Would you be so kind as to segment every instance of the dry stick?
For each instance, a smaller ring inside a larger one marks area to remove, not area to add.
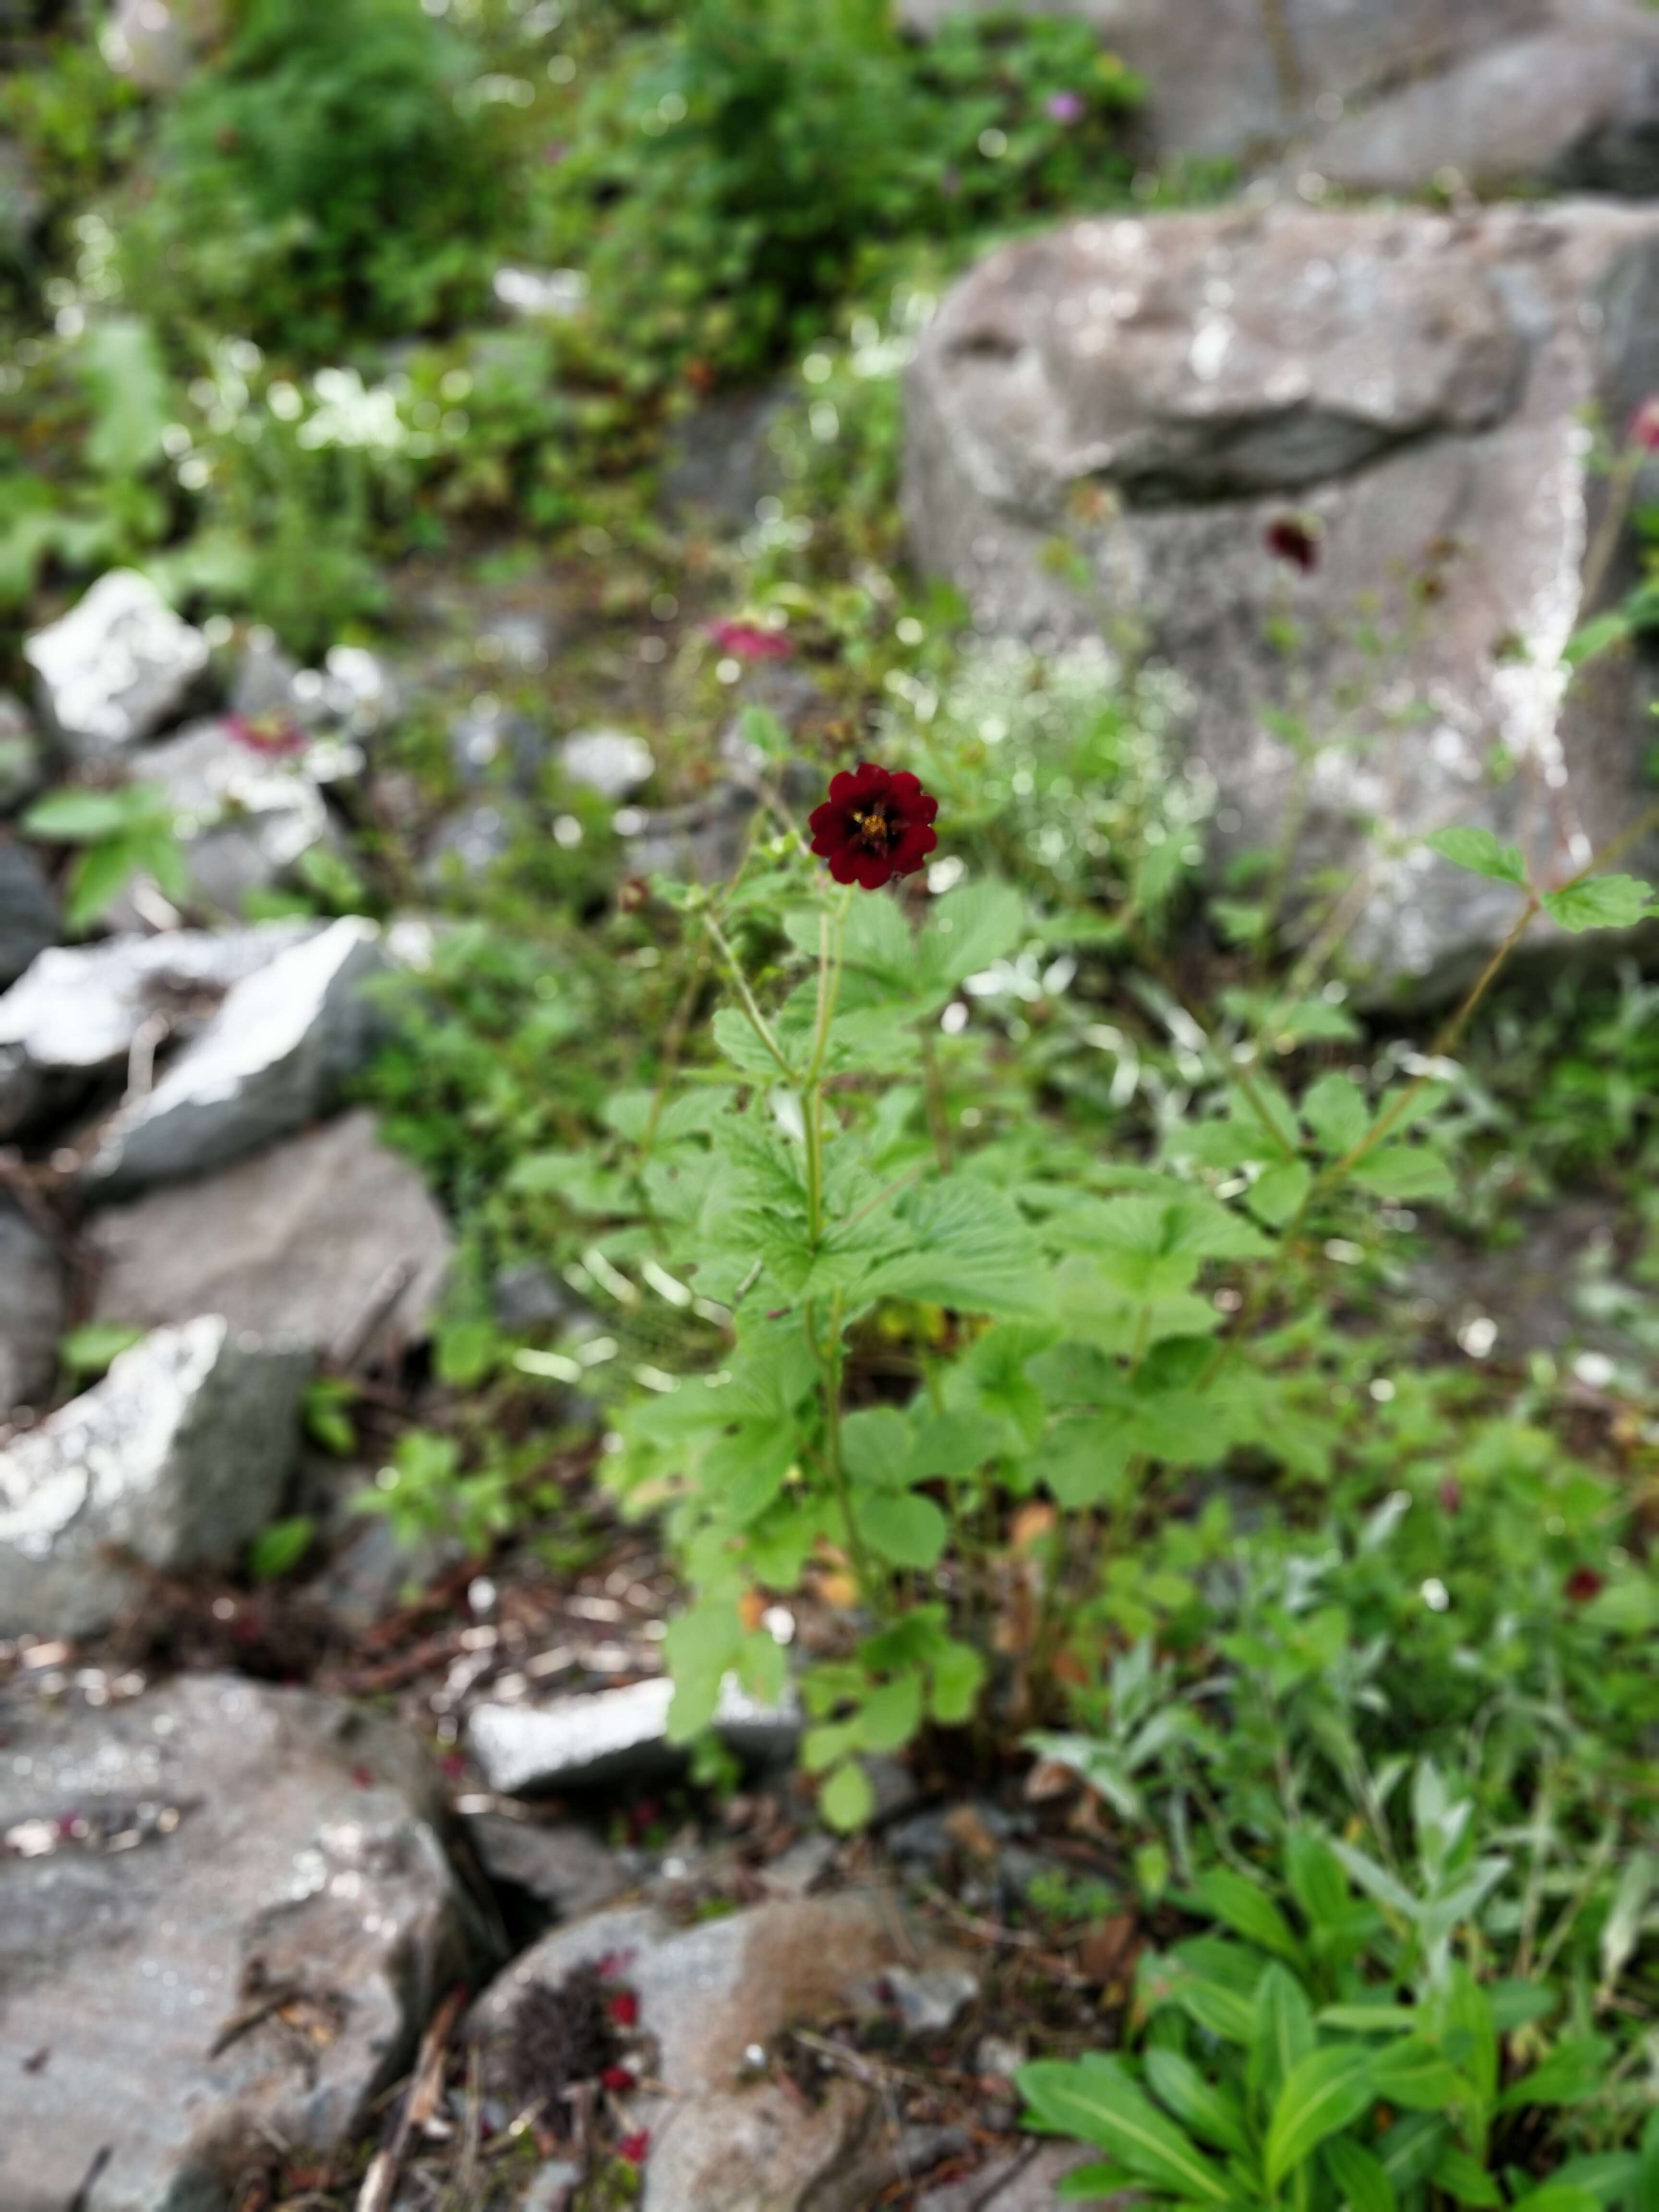
[[[414,2126],[433,2117],[441,2089],[447,2044],[459,2020],[466,1993],[459,1984],[447,1994],[429,2023],[422,2039],[414,2072],[387,2142],[374,2154],[356,2199],[356,2212],[388,2212],[408,2139]]]

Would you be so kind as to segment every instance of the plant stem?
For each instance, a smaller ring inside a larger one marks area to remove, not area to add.
[[[939,1172],[948,1175],[953,1170],[953,1158],[945,1097],[931,1019],[925,1019],[917,1024],[924,1078],[927,1117]]]
[[[704,925],[726,963],[745,1015],[760,1040],[785,1077],[793,1084],[797,1080],[796,1073],[757,1005],[733,949],[712,913],[705,913],[702,917]]]

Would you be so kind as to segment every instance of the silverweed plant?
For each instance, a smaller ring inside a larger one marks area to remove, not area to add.
[[[1439,1069],[1536,915],[1570,932],[1630,926],[1654,909],[1648,886],[1595,864],[1560,885],[1534,887],[1519,852],[1477,830],[1447,830],[1433,842],[1448,860],[1516,886],[1516,923],[1410,1076],[1371,1096],[1351,1073],[1325,1073],[1295,1101],[1256,1059],[1235,1062],[1219,1113],[1171,1121],[1157,1164],[1104,1157],[1024,1114],[981,1115],[995,1088],[995,1036],[970,1033],[963,988],[1036,944],[1054,953],[1098,930],[1069,907],[1042,913],[1006,882],[971,879],[930,897],[917,881],[938,841],[935,804],[914,775],[868,763],[836,775],[805,841],[787,817],[720,891],[659,884],[698,933],[728,995],[711,1024],[725,1069],[659,1092],[634,1124],[638,1250],[708,1332],[708,1364],[690,1374],[652,1370],[611,1437],[610,1480],[635,1510],[661,1509],[694,1601],[668,1628],[677,1736],[702,1737],[734,1689],[777,1698],[789,1670],[776,1628],[809,1613],[819,1629],[797,1683],[810,1723],[802,1754],[830,1823],[857,1828],[873,1809],[868,1759],[986,1712],[1005,1729],[1051,1711],[1064,1628],[1156,1486],[1240,1453],[1314,1476],[1329,1430],[1310,1418],[1306,1377],[1264,1357],[1261,1335],[1294,1266],[1353,1208],[1431,1198],[1451,1188]],[[1024,1631],[1006,1635],[1010,1576],[1029,1584]]]

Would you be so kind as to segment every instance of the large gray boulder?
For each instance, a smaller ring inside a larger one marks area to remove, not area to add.
[[[122,1067],[143,1034],[155,1052],[197,1035],[235,986],[317,933],[315,924],[275,922],[228,933],[181,932],[155,937],[125,937],[88,946],[46,950],[0,1000],[0,1139],[8,1137],[43,1109],[61,1109],[94,1080]]]
[[[1591,0],[1025,0],[1023,13],[1079,16],[1098,28],[1103,40],[1149,83],[1149,128],[1159,152],[1244,156],[1279,143],[1301,122],[1314,118],[1317,102],[1343,101],[1389,82],[1430,73],[1455,58],[1531,30],[1559,11],[1577,17],[1595,10]],[[901,0],[902,18],[914,28],[931,32],[964,0]],[[965,0],[971,13],[999,12],[1000,0]]]
[[[154,733],[182,712],[209,665],[209,648],[203,632],[179,618],[149,580],[136,571],[117,569],[102,575],[64,617],[25,640],[24,656],[35,672],[44,713],[66,747],[81,758],[100,758],[120,752]]]
[[[468,1719],[468,1747],[492,1790],[503,1795],[526,1795],[596,1784],[670,1769],[684,1756],[671,1742],[667,1727],[674,1686],[666,1678],[651,1678],[620,1688],[555,1698],[545,1706],[489,1702],[476,1705]],[[727,1679],[714,1723],[723,1741],[738,1755],[756,1763],[793,1758],[799,1730],[799,1712],[792,1700],[779,1707],[758,1705],[733,1679]]]
[[[1441,73],[1389,88],[1373,100],[1358,105],[1304,147],[1294,167],[1351,192],[1409,193],[1435,181],[1491,194],[1536,185],[1649,198],[1659,193],[1659,17],[1632,10],[1628,21],[1548,28],[1472,55]]]
[[[364,1064],[383,1027],[367,984],[386,967],[377,925],[346,916],[304,938],[231,988],[211,1018],[148,1091],[126,1101],[106,1126],[83,1177],[88,1196],[105,1198],[217,1167],[292,1133],[331,1105],[343,1080]]]
[[[210,1313],[222,1314],[234,1329],[299,1339],[331,1358],[349,1358],[390,1338],[407,1341],[423,1334],[448,1269],[453,1249],[447,1224],[415,1167],[380,1143],[374,1115],[359,1109],[204,1179],[160,1189],[101,1211],[90,1224],[87,1239],[100,1269],[93,1318],[149,1328]]]
[[[404,2070],[429,2013],[459,1979],[474,1978],[477,1921],[440,1843],[441,1804],[417,1747],[397,1730],[332,1700],[213,1675],[189,1677],[101,1711],[12,1698],[0,1771],[0,2208],[21,2212],[81,2204],[84,2212],[225,2212],[249,2168],[262,2170],[275,2144],[300,2154],[329,2153],[369,2124],[374,2099]]]
[[[1218,856],[1271,848],[1306,799],[1296,857],[1304,878],[1327,868],[1344,884],[1352,956],[1376,979],[1452,983],[1509,928],[1515,893],[1433,859],[1419,841],[1447,823],[1478,823],[1522,845],[1543,877],[1573,872],[1637,813],[1655,668],[1642,654],[1613,654],[1568,685],[1560,657],[1578,622],[1625,588],[1628,569],[1595,553],[1606,492],[1589,423],[1622,424],[1659,379],[1659,211],[1583,202],[1542,211],[1508,206],[1468,222],[1410,213],[1329,213],[1290,207],[1078,223],[996,252],[951,294],[921,343],[909,380],[905,506],[917,559],[963,589],[981,629],[1046,639],[1128,630],[1175,669],[1191,694],[1190,757],[1218,786]],[[1313,757],[1306,791],[1281,719],[1298,717]],[[1282,557],[1286,522],[1307,526],[1307,568]],[[1059,538],[1082,556],[1086,588],[1051,556]]]
[[[246,1543],[279,1509],[297,1449],[300,1394],[311,1362],[303,1347],[236,1335],[221,1316],[204,1316],[180,1328],[157,1331],[118,1356],[101,1382],[0,1451],[0,1637],[32,1633],[76,1636],[103,1628],[143,1589],[142,1581],[119,1563],[122,1553],[162,1571],[234,1563]]]

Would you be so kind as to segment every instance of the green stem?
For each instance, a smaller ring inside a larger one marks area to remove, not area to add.
[[[784,1075],[793,1085],[797,1079],[796,1073],[757,1003],[734,950],[711,912],[702,915],[703,924],[724,960],[745,1014],[760,1041]]]
[[[940,1173],[949,1175],[953,1171],[953,1158],[946,1101],[931,1018],[918,1024],[928,1122]]]

